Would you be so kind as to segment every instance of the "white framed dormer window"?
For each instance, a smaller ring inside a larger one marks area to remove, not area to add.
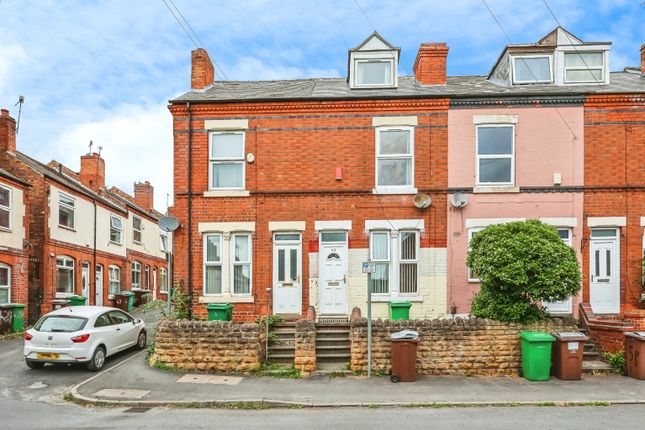
[[[231,275],[232,286],[231,290],[233,295],[251,295],[251,262],[252,258],[251,247],[251,234],[233,234],[230,241],[231,243]]]
[[[209,135],[210,140],[209,157],[209,190],[243,190],[245,187],[245,132],[221,131],[223,132],[211,132]]]
[[[418,294],[418,273],[419,251],[419,235],[417,231],[399,231],[399,292],[403,294]]]
[[[137,290],[141,289],[141,263],[137,261],[133,261],[135,262],[132,262],[131,277],[131,283],[132,281],[131,288],[133,290]]]
[[[510,186],[514,185],[515,170],[515,128],[513,124],[491,124],[489,125],[478,125],[476,128],[476,173],[477,185],[490,186]]]
[[[108,269],[109,275],[109,280],[108,295],[114,295],[120,292],[120,267],[114,265],[110,265]]]
[[[203,257],[204,265],[204,270],[203,275],[204,279],[203,294],[206,295],[218,295],[222,294],[222,234],[208,234],[204,236],[204,253]]]
[[[11,302],[11,267],[5,264],[0,263],[0,304],[5,304]]]
[[[132,219],[133,223],[132,227],[133,229],[133,242],[137,244],[141,244],[142,240],[142,219],[134,215]]]
[[[390,293],[389,282],[391,243],[389,231],[372,231],[370,234],[370,260],[375,263],[375,272],[370,275],[369,280],[371,292],[375,294],[386,294]]]
[[[414,188],[414,127],[380,127],[376,129],[376,160],[375,164],[376,176],[376,193],[413,193],[417,191]]]
[[[56,293],[74,294],[74,260],[68,256],[56,256]]]
[[[123,223],[122,219],[116,216],[112,215],[110,217],[110,242],[120,245],[122,244]]]
[[[548,55],[525,55],[521,56],[512,56],[512,76],[514,84],[532,84],[549,83],[553,82],[552,65],[552,56]]]
[[[59,206],[59,226],[68,228],[73,229],[75,224],[75,199],[63,193],[59,193]]]
[[[484,229],[484,227],[473,227],[475,228],[470,228],[468,231],[468,252],[470,252],[470,243],[474,235]],[[480,280],[477,276],[477,275],[473,273],[470,267],[467,267],[467,274],[468,282],[476,283],[480,282]]]
[[[369,88],[390,87],[394,86],[395,74],[395,67],[394,58],[386,59],[354,59],[354,87],[359,88]]]
[[[9,230],[11,227],[11,217],[12,195],[11,189],[7,187],[0,185],[0,228]]]
[[[604,74],[605,65],[604,64],[604,52],[568,52],[564,54],[564,83],[604,83],[605,79]]]

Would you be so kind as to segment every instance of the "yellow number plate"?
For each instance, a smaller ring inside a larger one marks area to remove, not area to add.
[[[36,356],[37,359],[58,359],[60,358],[60,354],[52,353],[37,353]]]

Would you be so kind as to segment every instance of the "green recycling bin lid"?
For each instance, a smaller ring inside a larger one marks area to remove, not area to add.
[[[228,310],[226,309],[232,308],[232,304],[228,303],[223,304],[217,303],[210,303],[212,304],[208,304],[206,307],[207,310]]]
[[[402,302],[390,302],[388,303],[390,307],[395,308],[400,308],[411,307],[412,303],[408,301],[404,301]]]
[[[555,341],[555,337],[550,334],[542,332],[521,332],[520,335],[521,338],[529,342],[551,342]]]
[[[8,304],[10,305],[14,308],[25,308],[25,304],[13,303]]]
[[[135,294],[133,292],[129,291],[120,291],[119,295],[120,294],[126,296],[134,296]]]

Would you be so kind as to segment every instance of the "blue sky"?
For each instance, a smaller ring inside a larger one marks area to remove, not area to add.
[[[155,187],[156,208],[165,210],[166,194],[172,192],[172,124],[166,101],[190,89],[190,51],[194,47],[161,0],[37,0],[0,0],[0,107],[9,108],[14,116],[19,95],[26,96],[17,144],[20,150],[45,162],[54,158],[77,170],[80,155],[86,152],[90,139],[102,146],[107,165],[107,182],[131,192],[134,181],[150,180]],[[229,79],[280,79],[345,76],[347,49],[356,45],[374,30],[352,0],[216,0],[173,0]],[[449,75],[486,74],[507,41],[480,0],[398,0],[392,1],[358,0],[380,33],[393,44],[402,47],[400,70],[408,75],[419,44],[423,42],[447,42],[449,46],[448,69]],[[639,64],[639,45],[645,41],[645,6],[641,0],[552,0],[548,1],[563,26],[585,41],[613,41],[610,68],[621,71],[624,66]],[[534,42],[558,25],[540,0],[487,0],[514,43]]]

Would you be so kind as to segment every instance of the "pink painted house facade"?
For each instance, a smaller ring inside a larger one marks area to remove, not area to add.
[[[458,315],[469,314],[472,296],[479,291],[479,282],[467,269],[466,262],[469,241],[473,234],[489,225],[521,220],[538,219],[557,228],[562,239],[576,250],[580,261],[583,219],[584,149],[584,114],[582,100],[576,97],[542,96],[538,99],[507,99],[453,100],[448,117],[448,185],[450,190],[447,219],[448,267],[448,311]],[[562,302],[546,304],[552,314],[575,314],[581,297],[575,297]]]

